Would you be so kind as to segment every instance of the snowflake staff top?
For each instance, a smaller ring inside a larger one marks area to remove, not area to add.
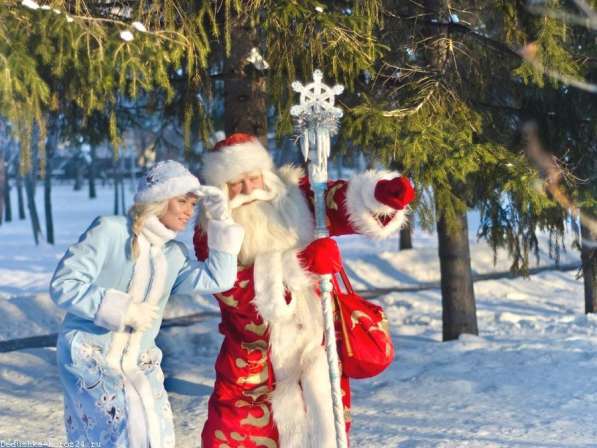
[[[330,137],[336,135],[338,128],[338,122],[343,114],[341,109],[334,106],[335,96],[341,94],[345,88],[341,85],[329,86],[321,82],[323,78],[321,70],[315,70],[313,74],[313,82],[304,86],[297,80],[292,83],[292,89],[300,94],[300,103],[291,107],[290,113],[295,119],[295,128],[297,135],[301,140],[301,149],[305,161],[310,159],[309,170],[309,177],[312,182],[327,182],[327,160],[330,154]]]

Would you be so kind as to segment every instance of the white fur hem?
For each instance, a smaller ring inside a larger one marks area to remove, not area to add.
[[[307,417],[301,388],[298,378],[293,378],[289,381],[277,381],[274,391],[271,398],[273,417],[279,433],[279,444],[280,448],[304,448],[309,447],[308,442],[309,438],[307,422]]]
[[[244,231],[243,227],[235,223],[230,219],[222,221],[214,220],[209,220],[207,225],[208,243],[209,248],[234,255],[238,254],[241,248],[244,237]]]
[[[124,316],[128,307],[131,302],[131,297],[129,294],[113,289],[108,289],[103,298],[94,319],[94,323],[99,326],[115,331],[123,331],[124,327]]]
[[[302,378],[302,387],[307,413],[307,419],[310,430],[311,446],[319,448],[336,448],[335,429],[335,424],[333,410],[332,392],[325,348],[322,346],[313,362],[307,369]]]
[[[346,206],[350,222],[358,232],[374,239],[383,239],[388,237],[400,230],[407,221],[408,209],[396,210],[377,201],[374,195],[376,185],[379,180],[388,180],[400,176],[399,172],[377,171],[368,171],[354,177],[349,182],[346,197]],[[385,226],[378,219],[380,218],[394,215],[391,219]]]

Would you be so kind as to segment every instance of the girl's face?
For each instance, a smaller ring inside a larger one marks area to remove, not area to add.
[[[197,204],[198,198],[193,194],[190,193],[183,196],[179,196],[169,199],[166,212],[159,219],[164,226],[173,231],[178,232],[184,230],[187,224],[192,217],[194,209]]]

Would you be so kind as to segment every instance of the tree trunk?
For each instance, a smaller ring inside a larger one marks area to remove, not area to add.
[[[10,192],[10,182],[9,180],[7,164],[5,164],[6,168],[6,174],[4,178],[5,183],[3,192],[4,196],[5,214],[5,222],[12,222],[12,208]]]
[[[50,245],[55,243],[51,197],[52,181],[52,160],[58,146],[59,130],[59,114],[56,112],[52,112],[49,117],[48,124],[48,130],[46,146],[46,167],[44,181],[44,203],[46,230],[46,240]]]
[[[444,216],[440,215],[437,225],[441,278],[443,334],[443,341],[457,339],[462,333],[478,334],[475,299],[473,286],[466,213],[457,217],[457,221],[453,226],[449,226]]]
[[[114,187],[114,214],[117,215],[119,214],[119,188],[120,184],[119,179],[119,167],[117,162],[119,162],[117,160],[113,160],[113,165]]]
[[[466,212],[455,216],[449,222],[443,210],[448,204],[441,203],[437,200],[438,192],[436,191],[436,208],[438,216],[437,226],[441,277],[443,333],[443,341],[457,339],[462,333],[478,334],[475,299],[473,286],[466,216]],[[453,74],[449,72],[448,58],[449,52],[448,47],[449,43],[448,26],[437,26],[438,23],[446,23],[450,13],[449,0],[423,0],[427,15],[424,19],[431,24],[424,31],[422,38],[426,40],[424,47],[428,68],[435,77],[448,81]],[[463,191],[463,188],[451,188],[452,191]]]
[[[581,252],[582,266],[584,282],[585,302],[585,313],[593,313],[597,312],[597,249],[595,245],[597,244],[597,235],[592,232],[590,228],[584,225],[581,220],[581,239],[582,237]]]
[[[83,173],[84,165],[83,167],[84,160],[82,155],[78,155],[75,161],[75,176],[74,189],[75,191],[79,191],[82,189],[83,185]]]
[[[38,245],[39,243],[39,237],[41,234],[41,227],[35,201],[35,176],[34,172],[29,172],[25,177],[25,186],[27,201],[35,244]]]
[[[120,192],[121,206],[122,214],[124,215],[126,214],[125,195],[125,171],[126,173],[125,159],[121,157],[120,162],[120,168],[119,173],[120,173],[119,177],[120,181]]]
[[[135,191],[137,187],[136,166],[136,161],[135,152],[133,149],[131,152],[132,154],[130,160],[130,175],[132,191]]]
[[[6,198],[7,196],[5,190],[8,185],[7,181],[8,174],[6,169],[5,160],[5,150],[0,149],[0,226],[4,220],[4,214]]]
[[[233,38],[230,57],[226,59],[224,67],[225,76],[224,101],[224,109],[225,131],[227,135],[237,132],[245,132],[256,136],[267,149],[267,109],[266,80],[262,73],[252,64],[247,62],[246,59],[254,47],[259,48],[258,32],[248,24],[238,23],[232,27],[231,34]]]
[[[20,220],[26,220],[24,201],[23,190],[23,180],[22,176],[18,170],[17,166],[16,185],[17,189],[17,193],[18,211]]]
[[[89,198],[94,200],[97,196],[96,189],[95,173],[96,165],[96,147],[93,143],[90,148],[90,156],[91,160],[89,168],[88,178],[89,186]]]
[[[412,241],[412,229],[410,219],[405,226],[401,229],[400,234],[400,239],[399,246],[400,250],[405,250],[413,248]]]

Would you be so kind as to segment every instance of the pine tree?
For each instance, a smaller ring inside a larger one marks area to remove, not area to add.
[[[534,14],[519,2],[449,2],[437,0],[418,3],[384,2],[384,27],[380,30],[379,41],[389,49],[378,62],[376,72],[361,85],[364,101],[354,104],[345,121],[345,140],[369,150],[370,155],[385,163],[398,163],[414,180],[420,193],[418,208],[422,223],[430,226],[437,221],[440,241],[440,258],[445,252],[445,238],[453,236],[462,244],[445,262],[458,259],[469,267],[455,271],[470,271],[464,214],[470,206],[481,210],[482,225],[479,234],[490,242],[493,248],[507,247],[513,257],[512,270],[524,273],[528,267],[529,255],[537,250],[536,230],[543,229],[551,231],[558,248],[566,215],[551,198],[534,187],[542,182],[539,173],[525,154],[520,132],[521,124],[530,117],[528,104],[532,102],[545,110],[548,95],[563,95],[562,83],[545,73],[545,68],[576,80],[580,76],[579,63],[567,38],[567,26],[552,18]],[[463,332],[474,332],[474,301],[468,301],[462,319],[453,315],[452,309],[461,309],[448,287],[442,289],[444,308],[444,339],[451,339]],[[472,291],[468,272],[456,283],[461,290]],[[449,270],[442,267],[442,285],[449,285]],[[559,1],[549,1],[550,7],[558,7]],[[435,198],[428,196],[430,186]],[[535,53],[528,58],[529,49]]]

